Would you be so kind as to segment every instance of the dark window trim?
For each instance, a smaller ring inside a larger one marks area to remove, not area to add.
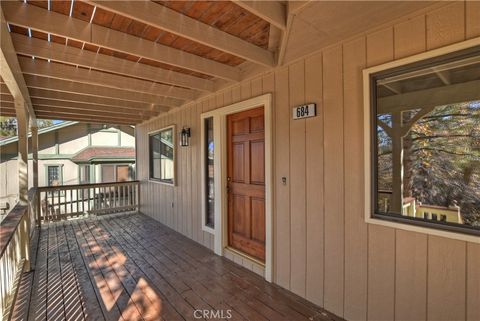
[[[212,124],[212,130],[214,125],[214,118],[215,117],[211,116],[203,118],[204,134],[204,147],[203,154],[205,165],[204,169],[205,175],[205,179],[204,183],[205,193],[206,194],[202,196],[205,198],[205,215],[203,224],[207,227],[214,229],[215,225],[215,217],[212,222],[208,223],[209,203],[209,196],[208,198],[209,190],[209,150],[208,130],[207,121],[211,120]],[[215,136],[212,136],[213,141]],[[215,208],[212,209],[215,211]],[[214,177],[215,180],[215,174]]]
[[[371,210],[369,214],[370,218],[398,223],[409,224],[407,225],[417,226],[469,235],[480,236],[480,228],[463,225],[447,222],[443,222],[439,220],[434,223],[430,220],[419,218],[415,218],[393,213],[377,213],[376,210],[378,198],[376,193],[378,184],[377,161],[378,156],[377,143],[377,117],[376,80],[379,78],[390,77],[435,65],[440,62],[444,63],[455,60],[474,55],[480,55],[480,46],[473,46],[473,47],[430,58],[412,63],[380,71],[369,75],[370,95],[370,142],[371,146],[370,155],[371,185],[370,196],[370,206]]]
[[[148,148],[149,170],[148,177],[149,181],[160,183],[169,186],[176,186],[176,125],[170,125],[154,131],[148,133]],[[153,171],[152,170],[152,158],[151,137],[162,132],[168,130],[172,130],[173,158],[173,179],[166,179],[156,178],[152,176]]]

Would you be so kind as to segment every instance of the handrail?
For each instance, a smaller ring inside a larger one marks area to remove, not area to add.
[[[73,184],[54,186],[46,186],[38,187],[38,190],[42,191],[57,190],[66,190],[78,188],[101,187],[106,187],[122,185],[129,184],[138,184],[139,182],[138,180],[134,180],[133,181],[115,182],[103,183],[99,183],[77,184]]]
[[[140,181],[127,181],[125,182],[99,183],[40,187],[38,189],[38,221],[56,221],[84,215],[94,214],[98,215],[138,210],[139,206],[140,192]]]
[[[0,316],[0,320],[8,320],[10,317],[18,288],[20,276],[24,269],[29,269],[30,259],[29,253],[30,243],[30,234],[31,218],[29,212],[28,206],[17,204],[10,212],[0,224],[0,282],[0,303],[2,307],[2,312]]]

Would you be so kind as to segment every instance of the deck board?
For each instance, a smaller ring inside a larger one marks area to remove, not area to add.
[[[224,316],[231,310],[229,320],[277,321],[338,320],[336,316],[273,284],[268,283],[256,274],[224,258],[215,255],[212,251],[142,214],[118,214],[106,216],[49,223],[40,228],[35,271],[24,274],[13,320],[126,320],[207,320],[194,316],[194,310],[224,311]],[[218,320],[222,319],[217,317],[208,320]]]

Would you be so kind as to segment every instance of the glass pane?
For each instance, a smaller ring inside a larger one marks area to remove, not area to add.
[[[113,165],[101,165],[102,178],[102,182],[104,183],[111,182],[115,182],[115,166]]]
[[[205,119],[205,152],[206,162],[205,160],[206,168],[205,167],[206,175],[206,183],[206,220],[205,225],[214,228],[214,162],[214,148],[213,125],[213,118],[211,117]]]
[[[48,186],[57,186],[61,185],[60,177],[60,173],[59,166],[48,166],[47,170],[48,172]]]
[[[127,165],[118,165],[116,169],[117,173],[117,182],[122,182],[129,181],[129,166]]]
[[[83,165],[81,166],[80,167],[80,184],[86,184],[90,183],[90,166],[88,165]]]
[[[401,71],[396,71],[387,76],[375,76],[376,106],[376,159],[375,163],[376,175],[376,213],[387,215],[407,217],[414,220],[480,229],[480,58],[477,53],[447,58],[443,61]]]
[[[169,128],[160,132],[149,137],[150,141],[150,177],[162,180],[168,182],[173,183],[174,173],[174,158],[173,129]]]

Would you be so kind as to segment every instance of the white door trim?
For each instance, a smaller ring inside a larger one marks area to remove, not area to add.
[[[260,96],[233,104],[201,114],[201,157],[202,179],[202,229],[206,231],[214,234],[214,251],[217,255],[224,256],[224,250],[228,245],[228,229],[227,225],[228,207],[228,199],[226,191],[227,177],[227,122],[226,120],[228,115],[262,106],[264,107],[265,145],[265,215],[266,223],[265,260],[265,279],[272,283],[273,269],[273,154],[272,98],[271,94],[265,94]],[[205,144],[204,137],[205,133],[204,118],[213,117],[214,125],[214,140],[215,144],[214,163],[214,172],[215,179],[214,183],[215,201],[215,226],[213,230],[205,225],[205,197],[206,193],[205,188],[206,175],[204,170],[205,166]]]

